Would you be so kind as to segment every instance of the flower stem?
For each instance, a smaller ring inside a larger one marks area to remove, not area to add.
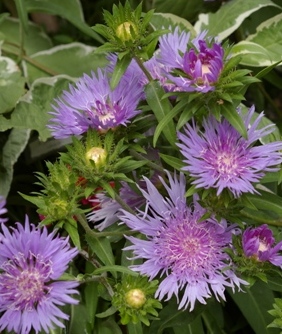
[[[142,61],[139,57],[135,56],[134,57],[134,58],[137,63],[146,76],[150,83],[150,81],[153,81],[153,79],[151,75],[144,65]]]

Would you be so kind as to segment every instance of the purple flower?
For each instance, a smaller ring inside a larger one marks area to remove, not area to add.
[[[4,197],[0,196],[0,224],[5,222],[9,219],[5,218],[1,218],[1,215],[5,214],[6,212],[7,214],[7,209],[5,208],[6,204],[6,201]]]
[[[273,172],[279,170],[277,166],[282,162],[282,156],[280,150],[282,150],[282,142],[278,141],[258,146],[253,146],[258,140],[274,131],[275,125],[270,125],[259,128],[259,124],[264,116],[263,113],[259,114],[254,122],[250,122],[255,113],[253,106],[244,116],[240,109],[239,113],[243,119],[247,132],[247,139],[242,137],[238,131],[226,120],[218,122],[212,115],[203,121],[203,131],[201,131],[194,125],[187,124],[184,130],[186,134],[178,133],[178,138],[183,142],[178,145],[185,159],[184,162],[188,165],[182,168],[189,172],[191,177],[195,179],[192,183],[196,185],[197,188],[201,187],[206,189],[211,188],[217,188],[217,195],[220,195],[223,189],[227,188],[237,197],[246,192],[255,193],[256,191],[252,183],[258,182],[268,171]]]
[[[85,74],[80,79],[75,86],[69,85],[69,91],[64,91],[61,97],[55,99],[56,105],[52,106],[54,111],[50,112],[54,117],[50,120],[51,124],[48,126],[54,137],[59,139],[68,137],[72,135],[81,135],[91,128],[97,129],[99,131],[103,132],[121,125],[126,125],[128,121],[140,112],[137,108],[139,101],[143,96],[143,90],[140,84],[137,76],[129,75],[124,75],[115,89],[111,91],[110,84],[109,72],[99,69],[97,75],[92,72],[92,77]]]
[[[88,220],[94,222],[99,222],[99,224],[94,227],[101,231],[118,221],[118,214],[121,208],[122,208],[120,204],[112,198],[108,197],[104,191],[96,194],[94,201],[99,202],[97,209],[87,215]],[[133,209],[141,207],[145,202],[144,197],[138,194],[125,182],[121,182],[122,185],[119,192],[120,197],[129,207]]]
[[[160,48],[159,61],[170,69],[169,73],[176,69],[182,71],[182,75],[174,75],[167,73],[167,77],[181,90],[190,92],[197,91],[205,93],[214,90],[214,86],[218,80],[223,67],[224,50],[220,44],[215,42],[210,38],[205,39],[206,32],[203,32],[191,41],[191,47],[188,43],[190,38],[190,34],[185,32],[179,33],[177,27],[174,32],[164,35],[160,39]]]
[[[249,227],[244,231],[242,239],[242,244],[244,252],[247,257],[254,257],[261,261],[270,261],[273,265],[277,266],[282,267],[282,255],[279,253],[282,249],[282,241],[275,245],[275,240],[272,232],[266,224],[253,228]]]
[[[247,283],[237,277],[231,269],[231,260],[223,248],[230,247],[233,227],[228,227],[226,221],[219,222],[212,218],[205,221],[198,221],[206,211],[194,200],[193,209],[187,206],[185,195],[186,187],[184,175],[180,173],[180,179],[168,175],[170,185],[166,185],[165,180],[159,178],[168,193],[168,197],[163,197],[154,185],[146,178],[147,191],[141,190],[147,202],[144,212],[140,211],[135,215],[125,211],[120,217],[121,221],[134,231],[138,231],[143,234],[145,238],[127,237],[133,244],[125,249],[132,250],[134,255],[134,259],[144,259],[143,264],[135,265],[130,268],[152,279],[158,275],[164,277],[154,297],[162,299],[166,296],[168,301],[174,294],[179,302],[179,309],[186,308],[190,305],[190,310],[193,310],[197,300],[205,305],[205,299],[211,297],[212,292],[217,299],[224,298],[225,287],[235,288]],[[179,296],[182,289],[184,293],[182,297]]]
[[[42,330],[47,333],[56,326],[65,327],[59,319],[68,319],[69,317],[58,308],[65,304],[75,304],[79,302],[69,295],[78,292],[74,289],[79,283],[72,281],[57,281],[66,270],[70,261],[76,256],[78,252],[76,248],[71,248],[67,239],[56,236],[54,232],[49,235],[45,227],[41,229],[37,228],[33,225],[29,225],[28,217],[26,217],[25,226],[17,223],[17,227],[10,232],[3,223],[1,227],[4,234],[0,234],[0,310],[1,314],[0,321],[0,331],[5,329],[22,334],[28,334],[33,327],[35,334]]]

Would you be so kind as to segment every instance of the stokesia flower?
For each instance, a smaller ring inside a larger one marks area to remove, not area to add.
[[[29,221],[26,216],[25,227],[18,223],[11,233],[3,223],[1,227],[4,234],[0,234],[0,310],[1,314],[0,321],[0,331],[4,330],[13,331],[18,334],[28,334],[33,329],[37,334],[40,330],[48,333],[55,325],[63,328],[65,327],[60,319],[68,320],[69,316],[64,313],[59,307],[66,304],[76,304],[79,302],[70,296],[77,292],[74,288],[79,284],[74,281],[57,281],[66,270],[70,261],[77,255],[78,251],[76,248],[71,248],[67,238],[55,236],[55,232],[48,234],[46,227],[41,228],[37,228],[33,225],[29,225]]]
[[[176,27],[175,31],[160,37],[160,46],[159,61],[170,69],[167,73],[167,76],[171,82],[178,86],[180,91],[189,91],[187,92],[197,91],[205,93],[214,90],[224,64],[224,50],[221,45],[210,38],[205,39],[206,31],[200,34],[188,44],[190,38],[190,34],[184,32],[180,33]],[[177,75],[172,73],[177,70]]]
[[[252,184],[257,182],[268,172],[273,172],[279,170],[278,166],[282,161],[282,156],[280,150],[282,150],[282,141],[273,142],[255,146],[259,139],[268,135],[275,130],[275,125],[270,125],[259,128],[259,124],[264,117],[263,112],[256,116],[256,120],[251,122],[252,117],[255,116],[255,111],[253,106],[245,115],[240,109],[239,113],[244,122],[247,133],[247,138],[242,137],[240,133],[224,118],[220,123],[212,115],[203,121],[203,131],[201,131],[194,125],[187,124],[184,128],[184,134],[178,132],[178,137],[182,143],[178,144],[183,155],[186,165],[183,170],[188,171],[195,180],[191,182],[198,188],[202,187],[206,189],[213,188],[217,188],[217,195],[220,195],[223,189],[229,189],[235,197],[239,197],[243,193],[258,193]]]
[[[140,211],[135,215],[123,210],[120,216],[121,222],[125,223],[128,227],[143,234],[145,238],[127,237],[133,244],[125,249],[133,251],[134,259],[144,259],[144,263],[131,266],[132,270],[137,271],[151,279],[160,274],[163,279],[156,292],[155,297],[161,300],[166,296],[168,301],[174,294],[179,302],[179,309],[186,308],[190,305],[190,312],[194,309],[196,301],[206,304],[206,299],[214,294],[217,299],[225,299],[224,292],[226,287],[234,288],[247,283],[236,276],[232,269],[231,259],[223,249],[231,245],[233,227],[228,227],[225,219],[219,222],[212,218],[199,222],[205,211],[195,200],[192,207],[187,206],[185,197],[186,185],[184,176],[181,172],[179,180],[168,173],[169,185],[160,177],[161,182],[167,191],[169,197],[163,197],[152,183],[146,178],[147,191],[140,189],[147,202],[144,212]],[[183,290],[183,294],[179,293]]]
[[[254,228],[250,227],[245,230],[242,237],[242,244],[244,253],[248,257],[253,257],[260,261],[268,261],[276,266],[282,267],[282,257],[280,253],[282,249],[282,241],[281,241],[275,245],[275,238],[273,237],[273,233],[266,224]]]
[[[6,201],[4,197],[0,196],[0,223],[3,223],[7,221],[7,218],[1,218],[1,215],[5,214],[6,212],[7,214],[7,209],[5,208],[6,204]]]
[[[60,98],[55,99],[56,105],[52,105],[54,111],[49,113],[53,115],[48,126],[55,138],[66,138],[72,135],[81,135],[91,128],[104,132],[112,128],[115,128],[120,125],[127,125],[128,121],[140,112],[137,108],[138,103],[143,96],[143,90],[136,75],[124,75],[115,89],[110,88],[109,72],[98,69],[97,76],[93,71],[91,77],[85,74],[80,79],[75,86],[69,85],[69,91],[64,91]]]

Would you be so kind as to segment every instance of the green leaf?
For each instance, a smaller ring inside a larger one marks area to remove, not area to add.
[[[171,112],[172,108],[168,98],[163,98],[164,92],[162,88],[157,81],[151,81],[145,88],[146,95],[148,103],[155,115],[155,116],[159,123],[167,114]],[[175,146],[176,137],[176,133],[174,124],[171,120],[163,130],[163,133],[166,138],[173,147]],[[158,139],[159,138],[154,135],[153,144],[155,146]]]
[[[105,272],[120,272],[125,274],[134,276],[138,276],[139,274],[131,270],[126,267],[125,267],[118,265],[114,265],[110,266],[104,266],[94,270],[93,274],[95,275],[98,274]]]
[[[139,322],[136,324],[134,324],[130,322],[127,326],[128,334],[143,334],[143,331],[141,322]]]
[[[79,77],[86,73],[97,70],[97,68],[103,67],[108,63],[104,54],[95,53],[96,49],[97,48],[76,42],[64,45],[60,45],[31,55],[31,59],[41,64],[55,73],[68,75],[72,77]],[[30,84],[37,79],[48,75],[44,70],[27,62],[26,67]]]
[[[248,200],[252,204],[259,210],[263,210],[270,211],[277,214],[278,215],[282,218],[282,207],[281,203],[282,199],[281,197],[275,194],[261,190],[260,191],[261,196],[259,195],[245,194],[245,196]]]
[[[113,306],[111,306],[111,307],[106,310],[106,311],[99,313],[95,315],[98,318],[104,318],[108,317],[112,315],[117,311],[115,307]]]
[[[28,12],[46,12],[51,14],[60,16],[64,18],[70,22],[76,27],[84,33],[89,36],[93,38],[98,42],[103,43],[103,39],[97,34],[85,23],[83,14],[83,10],[81,4],[79,0],[39,0],[41,1],[35,0],[26,0],[25,3]]]
[[[58,76],[56,77],[39,79],[35,81],[28,92],[20,99],[13,112],[10,119],[0,117],[0,131],[4,131],[11,128],[21,129],[26,131],[27,129],[38,131],[40,140],[44,141],[50,137],[51,135],[46,126],[51,117],[48,113],[51,109],[51,104],[56,97],[62,92],[62,90],[67,88],[69,82],[72,78],[65,76]]]
[[[202,8],[202,1],[196,0],[183,1],[167,0],[155,0],[154,3],[154,7],[157,13],[158,12],[167,13],[171,13],[179,16],[189,21],[194,21],[201,10]]]
[[[0,57],[0,114],[8,112],[12,110],[16,104],[18,100],[25,92],[25,79],[21,75],[21,73],[17,65],[11,58],[5,57]]]
[[[171,13],[154,13],[152,17],[150,22],[154,29],[155,30],[169,29],[171,27],[177,27],[182,31],[190,31],[192,35],[192,37],[196,37],[196,31],[195,31],[193,26],[190,22],[185,19]]]
[[[101,238],[97,238],[92,236],[86,233],[85,238],[93,253],[97,255],[97,256],[105,265],[112,266],[116,263],[115,262],[110,242],[107,238],[103,237]]]
[[[272,309],[272,305],[274,301],[274,297],[272,292],[265,283],[258,281],[250,288],[244,288],[244,292],[238,292],[233,294],[229,289],[230,295],[239,308],[250,325],[253,329],[256,334],[269,334],[274,332],[266,326],[274,319],[268,314],[268,310]]]
[[[75,246],[80,250],[81,249],[80,238],[77,227],[77,225],[76,221],[72,220],[74,221],[67,220],[69,221],[65,222],[63,226],[64,228],[67,232],[70,237],[70,238]]]
[[[160,157],[169,165],[175,169],[177,170],[181,170],[184,165],[185,165],[182,160],[173,156],[167,155],[160,153]]]
[[[30,129],[12,129],[7,140],[2,149],[2,160],[0,166],[0,196],[7,197],[13,177],[13,165],[17,162],[18,158],[25,148],[28,142],[30,135]]]
[[[121,59],[117,59],[117,61],[116,65],[115,65],[110,84],[111,86],[111,88],[113,91],[118,84],[122,76],[123,76],[131,61],[131,58],[128,54]]]
[[[247,131],[244,123],[241,117],[238,113],[235,108],[231,103],[226,102],[221,105],[221,113],[236,130],[245,138],[247,137]]]
[[[38,26],[33,23],[29,22],[28,30],[28,34],[24,34],[24,49],[25,55],[29,56],[29,55],[48,48],[52,47],[52,43],[49,37],[44,33],[42,28]],[[4,39],[4,43],[1,47],[2,50],[10,49],[17,54],[21,53],[19,49],[21,43],[19,31],[20,27],[20,21],[17,19],[7,17],[0,21],[0,30],[5,36],[0,35],[0,40]],[[12,40],[14,46],[8,46],[7,41],[9,44]]]
[[[238,28],[239,28],[242,22],[253,13],[264,7],[269,6],[278,6],[274,4],[271,0],[238,0],[234,1],[230,1],[223,4],[219,10],[215,13],[201,14],[199,15],[199,19],[194,26],[197,32],[199,33],[204,30],[208,30],[208,34],[211,36],[218,36],[218,39],[221,41],[231,35]]]

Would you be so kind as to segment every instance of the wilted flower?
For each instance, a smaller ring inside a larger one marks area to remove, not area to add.
[[[252,257],[257,258],[258,261],[270,261],[273,265],[277,266],[282,267],[282,255],[279,253],[282,249],[282,241],[275,245],[275,238],[273,237],[273,233],[266,224],[254,228],[250,227],[245,230],[243,234],[242,241],[243,251],[247,257]]]
[[[173,32],[165,35],[160,38],[160,48],[159,61],[170,69],[170,73],[171,73],[175,70],[178,70],[177,74],[170,74],[168,73],[168,77],[180,90],[189,92],[196,91],[205,93],[215,89],[214,86],[218,80],[223,67],[224,51],[221,45],[210,38],[205,39],[206,31],[200,34],[188,44],[190,39],[190,34],[185,32],[179,32],[177,27]]]
[[[121,125],[126,125],[130,119],[140,112],[137,108],[139,101],[143,95],[142,87],[139,83],[137,77],[132,75],[124,75],[115,89],[111,91],[110,84],[110,79],[107,72],[99,69],[97,75],[92,72],[92,77],[85,74],[74,86],[69,87],[70,92],[64,91],[61,97],[55,100],[57,106],[53,105],[54,111],[50,112],[54,117],[50,120],[51,124],[48,126],[55,138],[65,138],[74,135],[80,135],[84,133],[89,129],[96,129],[103,132]]]
[[[239,113],[243,119],[247,133],[247,138],[245,138],[225,119],[219,123],[212,115],[203,121],[203,133],[194,125],[192,126],[188,124],[184,127],[185,134],[179,133],[178,138],[183,142],[178,145],[185,159],[184,162],[188,165],[182,168],[189,172],[191,177],[196,179],[192,182],[197,188],[201,187],[206,189],[211,188],[217,188],[217,196],[226,188],[232,192],[235,197],[239,197],[242,193],[248,192],[252,193],[257,192],[252,183],[258,182],[268,171],[273,172],[280,169],[276,166],[282,162],[282,156],[280,151],[282,148],[282,142],[280,141],[269,143],[259,146],[254,146],[257,140],[269,134],[274,131],[274,125],[270,125],[260,128],[258,126],[264,116],[262,112],[252,124],[250,119],[255,115],[254,107],[251,107],[245,116],[239,109]]]
[[[72,281],[57,281],[66,270],[70,261],[76,256],[78,252],[76,248],[71,248],[67,239],[56,236],[54,232],[49,235],[45,227],[41,229],[29,224],[28,218],[26,218],[25,227],[17,222],[17,227],[10,232],[6,226],[2,224],[2,228],[3,234],[0,233],[0,308],[1,315],[0,320],[0,330],[14,331],[16,333],[25,334],[29,333],[32,329],[37,333],[42,330],[46,333],[55,326],[66,327],[59,319],[67,319],[70,317],[63,312],[57,307],[66,304],[75,304],[79,302],[69,295],[78,292],[74,289],[79,283]]]
[[[141,190],[147,202],[145,212],[140,211],[137,215],[124,211],[120,218],[128,227],[143,234],[146,239],[139,239],[135,237],[127,237],[134,244],[124,250],[133,250],[134,259],[145,259],[142,264],[135,265],[130,268],[152,279],[159,274],[165,277],[160,284],[155,296],[161,300],[167,295],[167,301],[174,294],[179,301],[179,309],[186,308],[190,305],[190,310],[193,310],[197,300],[202,303],[206,303],[205,299],[211,297],[212,292],[217,299],[224,298],[225,287],[234,288],[245,282],[238,278],[231,269],[231,261],[224,248],[230,246],[232,237],[232,227],[228,227],[226,221],[219,222],[212,218],[205,221],[199,222],[205,211],[195,200],[193,209],[187,206],[185,195],[185,180],[184,175],[180,173],[180,179],[168,175],[170,185],[166,185],[164,180],[159,178],[168,192],[169,198],[163,197],[152,183],[146,178],[147,191]],[[180,290],[184,290],[184,295],[180,297]]]
[[[6,202],[5,198],[1,196],[0,197],[0,216],[4,214],[7,213],[7,209],[5,208]],[[2,218],[0,217],[0,223],[3,223],[7,221],[7,218]]]

